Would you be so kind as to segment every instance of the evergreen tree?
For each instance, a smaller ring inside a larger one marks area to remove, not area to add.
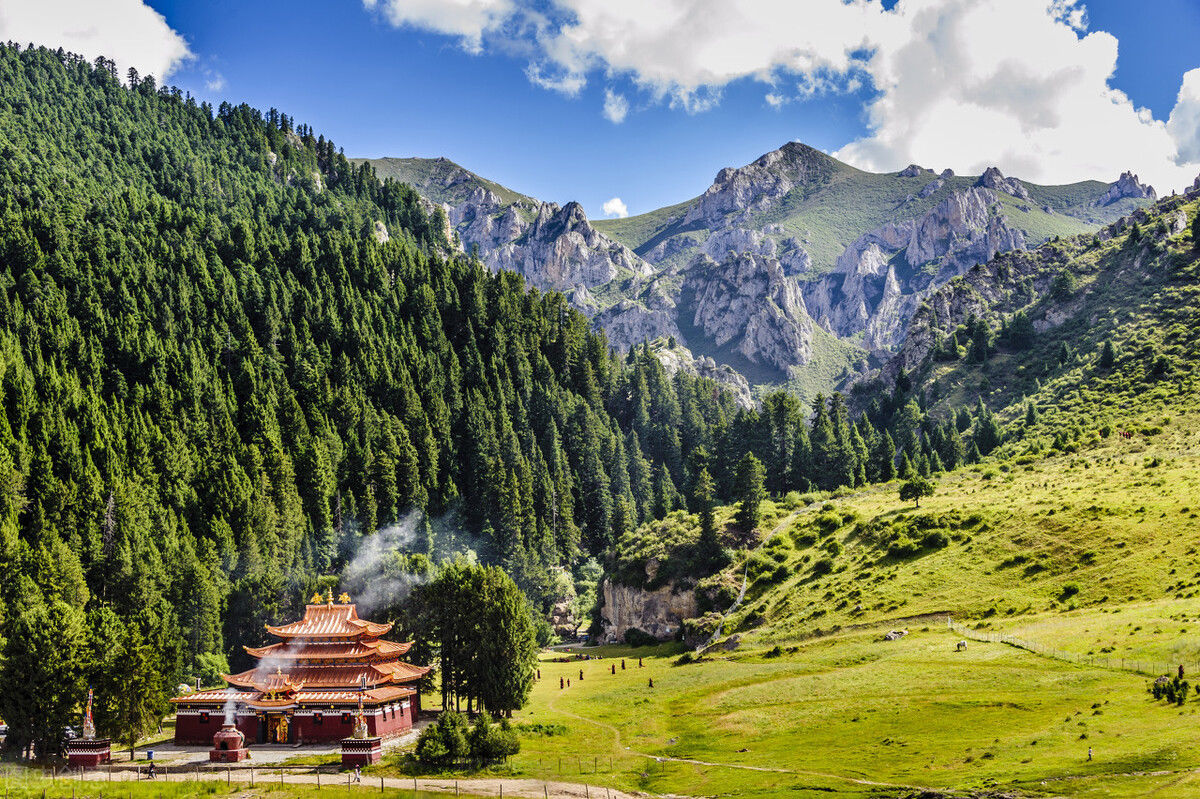
[[[1106,339],[1102,347],[1099,363],[1101,368],[1108,369],[1112,368],[1115,363],[1116,357],[1116,351],[1111,339]]]
[[[760,503],[765,498],[764,481],[765,473],[762,463],[751,453],[746,453],[738,463],[734,488],[737,505],[734,521],[738,529],[746,536],[752,535],[757,528],[760,518]]]

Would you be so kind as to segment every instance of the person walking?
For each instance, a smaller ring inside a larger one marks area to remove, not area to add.
[[[1087,759],[1090,763],[1093,759],[1093,748],[1089,746],[1087,755]]]

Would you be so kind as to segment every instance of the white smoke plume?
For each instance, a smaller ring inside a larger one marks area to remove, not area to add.
[[[406,597],[413,587],[427,581],[426,577],[404,571],[399,555],[412,549],[419,525],[423,516],[422,511],[414,510],[395,523],[362,538],[355,554],[343,570],[341,582],[357,605],[360,616],[365,617],[382,608],[394,607]]]

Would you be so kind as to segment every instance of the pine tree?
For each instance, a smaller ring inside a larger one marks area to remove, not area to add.
[[[888,482],[895,478],[896,474],[895,456],[896,449],[890,432],[884,431],[883,435],[879,437],[877,447],[872,456],[873,476],[873,482]]]
[[[765,473],[762,463],[751,453],[746,453],[739,462],[737,467],[734,486],[737,508],[734,519],[735,524],[744,536],[751,536],[757,528],[760,518],[760,503],[765,498],[764,481]]]
[[[1108,369],[1112,368],[1115,363],[1116,357],[1116,353],[1115,348],[1111,339],[1106,339],[1103,345],[1099,361],[1100,368]],[[1200,215],[1196,218],[1200,219]]]
[[[693,493],[693,504],[699,517],[700,534],[697,546],[697,563],[706,571],[716,571],[724,565],[725,560],[716,523],[713,505],[714,499],[715,484],[707,469],[701,468]]]

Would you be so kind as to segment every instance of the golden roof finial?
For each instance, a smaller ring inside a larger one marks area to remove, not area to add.
[[[321,594],[316,591],[310,599],[309,604],[320,604],[322,600]]]
[[[328,605],[332,605],[334,601],[332,591],[332,587],[328,587],[327,592],[326,601]]]
[[[342,592],[339,597],[338,601],[342,604],[350,604],[351,599],[348,593]]]

